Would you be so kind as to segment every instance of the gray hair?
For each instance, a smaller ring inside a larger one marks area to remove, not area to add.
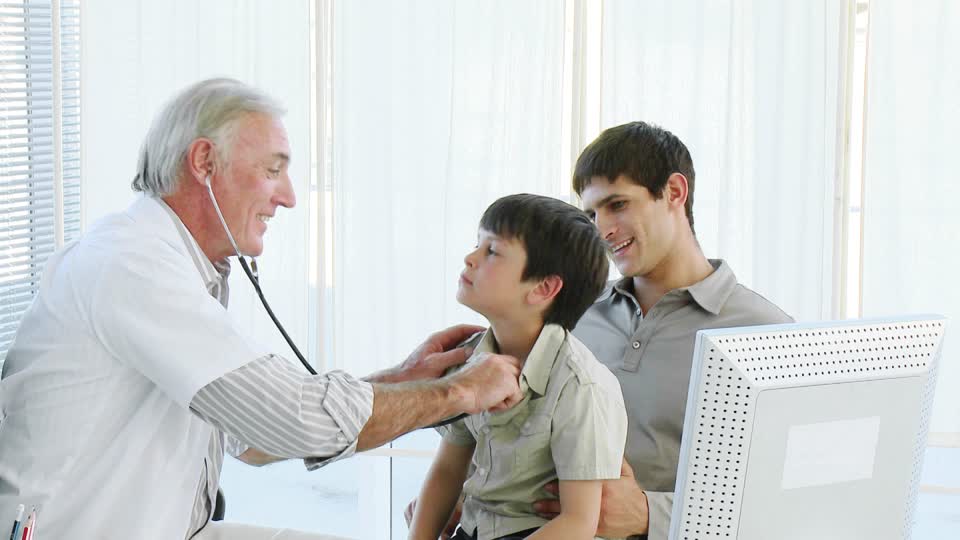
[[[176,191],[181,167],[185,159],[188,148],[197,138],[208,138],[218,147],[218,161],[221,165],[226,163],[234,129],[238,121],[249,113],[262,113],[278,119],[286,110],[274,100],[259,90],[233,79],[217,78],[198,82],[183,90],[169,101],[155,117],[140,149],[136,175],[132,183],[133,190],[160,196],[170,195]]]

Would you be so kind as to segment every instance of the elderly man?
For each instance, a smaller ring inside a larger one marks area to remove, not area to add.
[[[251,465],[289,458],[304,458],[308,468],[383,444],[404,433],[455,415],[512,406],[520,397],[517,360],[489,354],[453,376],[436,379],[446,368],[465,361],[464,351],[446,351],[477,329],[457,326],[429,337],[402,365],[361,380],[338,371],[314,376],[249,339],[226,315],[228,258],[237,252],[256,257],[263,250],[263,236],[278,207],[293,208],[296,199],[288,173],[290,152],[279,106],[263,94],[234,80],[206,80],[184,90],[166,105],[154,121],[142,147],[133,188],[145,194],[125,211],[99,221],[77,242],[52,255],[43,274],[39,294],[23,320],[0,383],[0,516],[12,515],[17,504],[40,505],[39,528],[43,538],[173,539],[207,535],[225,450]],[[275,531],[260,531],[264,538],[284,538]]]

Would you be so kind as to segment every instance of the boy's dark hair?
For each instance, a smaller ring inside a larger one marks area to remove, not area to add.
[[[594,177],[605,177],[612,183],[621,175],[646,188],[654,199],[661,199],[669,176],[676,172],[684,175],[688,182],[688,194],[685,206],[685,213],[692,231],[694,227],[693,209],[695,173],[691,155],[680,139],[670,132],[659,127],[640,121],[636,121],[607,129],[583,150],[576,163],[573,176],[573,188],[579,196]]]
[[[542,279],[555,274],[563,280],[563,286],[544,315],[544,324],[555,323],[570,331],[604,288],[608,275],[607,247],[595,226],[583,211],[558,199],[532,194],[517,194],[500,198],[488,207],[480,221],[480,228],[502,237],[519,240],[526,250],[527,260],[522,280]]]

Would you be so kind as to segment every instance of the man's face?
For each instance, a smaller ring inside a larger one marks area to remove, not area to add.
[[[618,271],[625,277],[641,277],[652,273],[662,264],[674,245],[676,236],[675,217],[670,214],[666,196],[656,200],[646,187],[637,184],[621,174],[612,184],[606,177],[593,177],[581,194],[584,211],[595,221],[601,235],[607,243]]]
[[[263,239],[269,219],[274,216],[278,206],[292,208],[296,201],[294,190],[288,174],[290,151],[285,129],[280,121],[265,114],[252,113],[241,119],[236,127],[225,171],[218,171],[218,181],[213,184],[224,217],[242,253],[249,256],[259,256],[263,250]]]
[[[478,232],[478,246],[464,257],[465,267],[460,276],[457,297],[459,302],[484,316],[489,320],[509,318],[523,308],[526,294],[536,286],[535,281],[523,282],[522,277],[527,261],[526,251],[520,240],[501,237],[481,228]]]

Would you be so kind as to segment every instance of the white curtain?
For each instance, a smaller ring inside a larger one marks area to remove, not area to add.
[[[333,287],[334,362],[341,362],[355,373],[365,373],[397,362],[430,332],[455,322],[483,322],[478,316],[455,302],[456,285],[464,254],[475,245],[479,216],[494,199],[510,193],[529,192],[568,198],[568,179],[560,177],[564,18],[564,4],[556,1],[350,1],[334,3],[332,177],[334,217]],[[388,538],[392,520],[393,536],[405,537],[402,508],[418,491],[422,476],[409,470],[430,465],[428,460],[412,459],[395,468],[392,498],[386,486],[361,488],[361,507],[372,509],[359,534],[361,538]],[[430,448],[436,445],[435,434],[420,432],[394,446]],[[391,473],[388,460],[367,458],[371,487],[377,477]]]
[[[562,4],[549,0],[533,2],[384,2],[372,1],[337,2],[334,9],[333,180],[335,219],[334,276],[335,360],[349,363],[351,371],[366,372],[395,363],[430,331],[459,321],[480,319],[455,302],[456,283],[464,255],[476,242],[477,224],[484,209],[499,196],[520,191],[562,196],[566,181],[559,178],[563,13]]]
[[[706,255],[727,259],[740,280],[800,320],[831,318],[834,268],[834,193],[839,177],[843,131],[842,103],[845,79],[842,65],[852,2],[830,0],[807,2],[664,0],[648,1],[606,0],[603,11],[601,122],[603,128],[638,119],[658,124],[680,137],[690,149],[696,170],[694,213],[696,233]]]
[[[929,0],[913,1],[871,0],[868,41],[864,175],[862,308],[865,317],[909,313],[940,313],[950,318],[945,337],[931,427],[934,432],[960,432],[960,325],[960,289],[957,285],[958,251],[960,185],[955,158],[957,150],[957,127],[960,123],[960,65],[957,60],[960,49],[960,4],[951,0]]]

